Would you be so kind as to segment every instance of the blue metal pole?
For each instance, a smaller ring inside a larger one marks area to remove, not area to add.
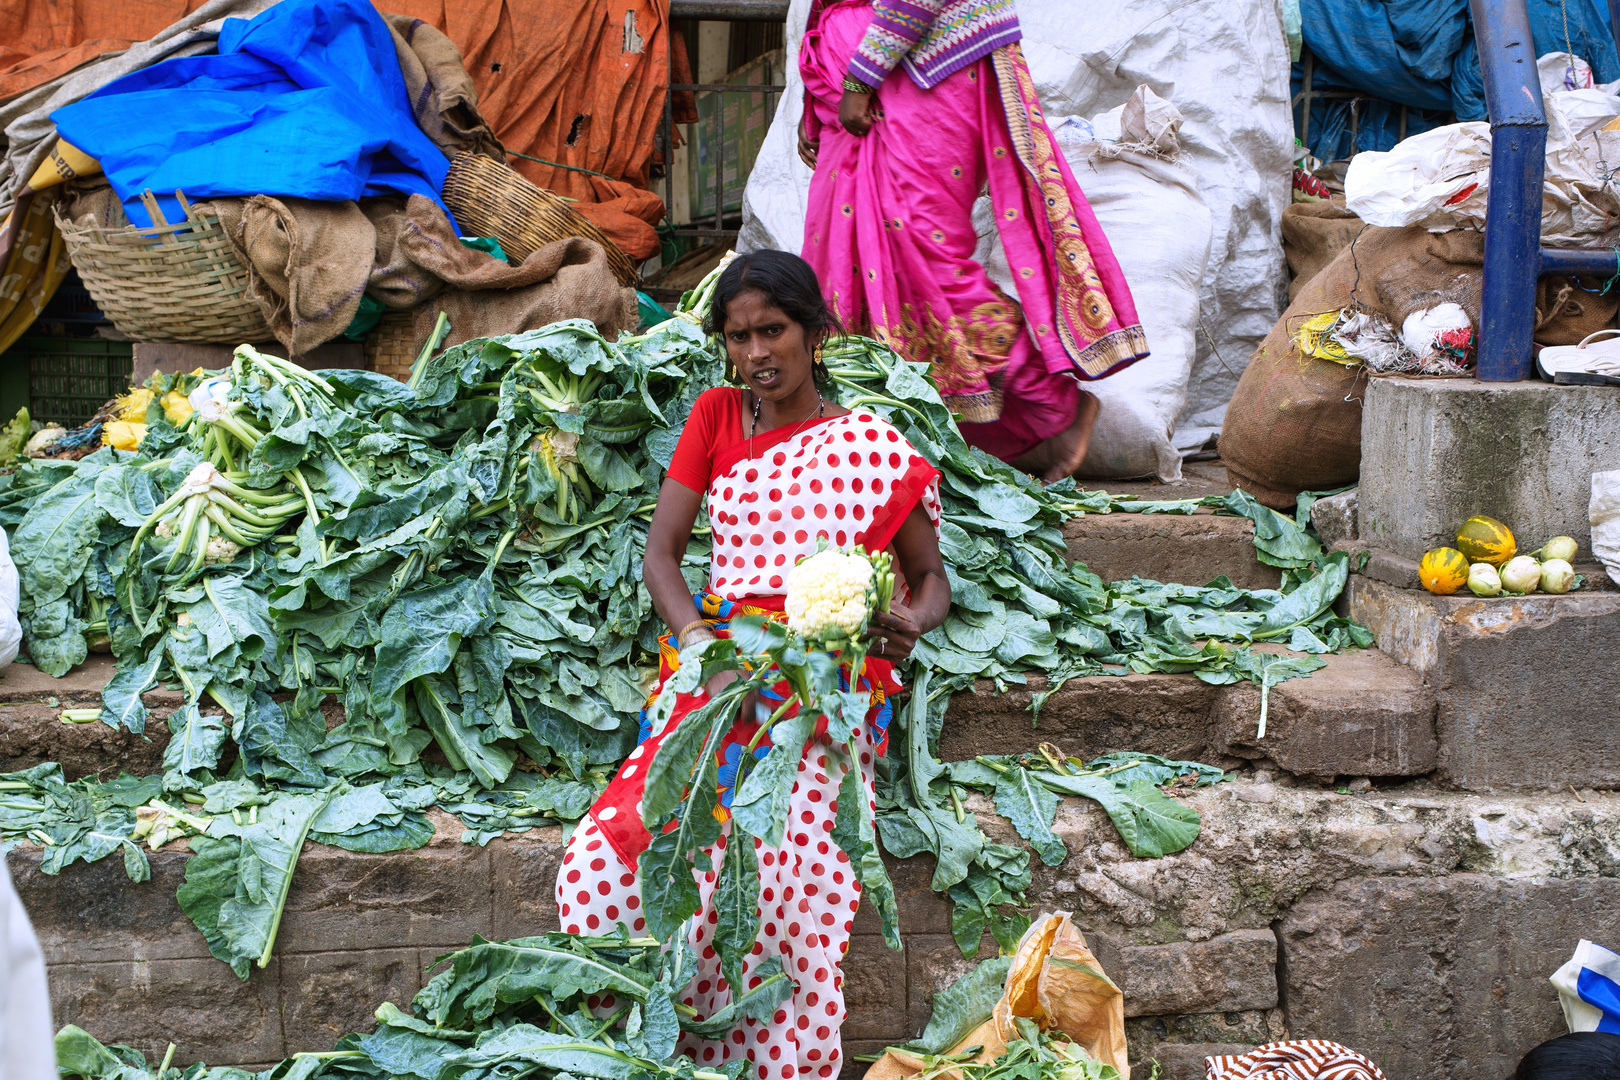
[[[1483,274],[1482,309],[1476,372],[1482,381],[1515,381],[1531,377],[1535,287],[1541,266],[1540,223],[1547,123],[1536,66],[1536,58],[1525,0],[1469,0],[1492,133],[1492,144]]]
[[[1615,249],[1559,249],[1543,248],[1541,254],[1541,275],[1587,275],[1608,278],[1615,275],[1619,266]]]

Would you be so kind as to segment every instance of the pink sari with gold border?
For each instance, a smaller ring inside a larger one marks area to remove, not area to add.
[[[1098,379],[1147,356],[1147,346],[1127,283],[1112,250],[1044,119],[1029,71],[1017,44],[1000,48],[924,91],[899,67],[876,93],[883,117],[865,137],[850,136],[837,122],[843,74],[873,15],[867,0],[843,0],[815,12],[799,61],[807,92],[805,133],[821,142],[810,191],[803,255],[815,268],[830,302],[846,326],[889,343],[910,360],[927,362],[946,402],[963,424],[987,426],[963,435],[998,456],[1013,457],[1069,425],[1079,396],[1073,379]],[[998,233],[1017,286],[1017,300],[1002,293],[973,258],[978,238],[972,223],[972,204],[988,187]]]

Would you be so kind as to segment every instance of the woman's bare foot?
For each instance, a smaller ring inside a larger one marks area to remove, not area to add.
[[[1044,441],[1042,446],[1047,448],[1048,468],[1042,476],[1046,483],[1053,483],[1073,475],[1084,460],[1100,409],[1100,398],[1081,389],[1075,417],[1067,429]]]
[[[1042,441],[1025,453],[1009,462],[1014,467],[1040,478],[1046,483],[1054,483],[1073,474],[1079,467],[1085,457],[1090,437],[1100,410],[1100,400],[1094,395],[1082,390],[1073,421],[1065,430]]]

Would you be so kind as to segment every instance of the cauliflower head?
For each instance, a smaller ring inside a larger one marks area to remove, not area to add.
[[[828,549],[811,555],[797,563],[788,579],[784,604],[789,628],[807,638],[826,640],[847,639],[861,633],[870,617],[874,568],[864,555]]]

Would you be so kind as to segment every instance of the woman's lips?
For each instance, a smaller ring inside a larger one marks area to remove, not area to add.
[[[751,379],[755,384],[763,387],[773,385],[777,380],[778,374],[778,370],[773,368],[758,370],[752,374]]]

